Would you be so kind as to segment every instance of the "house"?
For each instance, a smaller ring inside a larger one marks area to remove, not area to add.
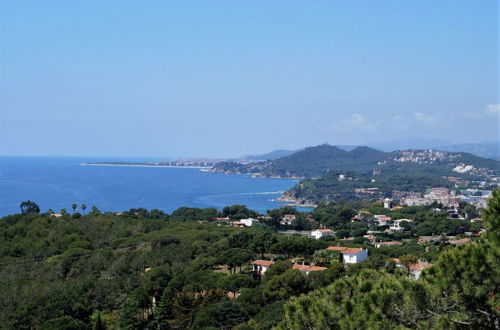
[[[394,220],[394,223],[389,227],[389,231],[393,232],[401,232],[405,231],[405,227],[400,225],[402,222],[406,222],[410,223],[413,221],[409,219],[397,219],[399,220]]]
[[[386,242],[378,242],[374,243],[374,245],[376,248],[385,247],[398,246],[402,246],[403,244],[402,242],[396,241],[388,241]]]
[[[449,240],[448,243],[452,245],[458,245],[465,244],[471,242],[471,239],[469,238],[464,238],[460,239],[454,240]]]
[[[419,244],[428,244],[432,243],[437,242],[440,240],[441,240],[441,236],[419,236],[418,241]]]
[[[432,266],[432,264],[427,262],[422,262],[420,261],[416,263],[409,266],[410,276],[411,278],[415,279],[419,279],[423,270],[428,267]]]
[[[391,220],[392,222],[392,218],[385,215],[374,215],[374,220],[378,222],[378,226],[383,226],[388,225]]]
[[[256,261],[252,261],[251,263],[253,267],[252,272],[258,275],[264,275],[265,273],[272,264],[274,264],[274,262],[273,261],[265,260],[254,260]]]
[[[335,251],[341,253],[343,263],[359,263],[368,259],[368,251],[360,248],[352,248],[337,246],[331,246],[326,249],[329,251]]]
[[[323,271],[328,269],[329,268],[317,266],[307,265],[294,264],[292,267],[292,269],[294,269],[298,270],[306,275],[309,275],[310,272],[319,271]]]
[[[241,219],[239,222],[243,224],[247,227],[251,227],[255,222],[258,222],[258,220],[252,218],[249,218],[245,219]]]
[[[292,225],[293,221],[295,221],[296,217],[295,215],[291,214],[285,214],[280,222],[280,224],[290,226],[288,225]]]
[[[383,207],[387,209],[391,209],[392,204],[392,200],[388,198],[385,198],[383,201]]]
[[[311,232],[310,238],[320,239],[322,237],[331,236],[335,234],[335,233],[333,230],[329,229],[318,229]]]

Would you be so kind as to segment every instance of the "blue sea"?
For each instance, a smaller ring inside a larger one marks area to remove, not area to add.
[[[294,186],[299,180],[287,179],[254,179],[247,175],[228,175],[204,172],[190,168],[142,167],[106,166],[83,166],[81,162],[108,161],[148,161],[148,159],[59,158],[51,157],[0,157],[0,216],[21,212],[19,206],[22,201],[29,200],[36,202],[44,213],[49,209],[59,212],[61,208],[71,209],[73,203],[80,205],[85,202],[89,210],[94,204],[100,211],[120,211],[141,207],[148,209],[156,208],[168,212],[182,206],[197,207],[215,207],[219,209],[232,204],[244,204],[250,208],[262,213],[269,209],[279,208],[283,204],[271,200],[280,196],[282,192]]]

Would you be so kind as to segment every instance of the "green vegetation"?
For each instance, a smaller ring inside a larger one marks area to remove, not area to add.
[[[475,229],[466,221],[445,219],[444,213],[421,207],[405,208],[390,216],[415,220],[407,232],[393,234],[377,233],[377,240],[403,240],[405,245],[377,249],[369,246],[363,236],[373,223],[350,223],[350,218],[362,209],[375,214],[390,212],[379,205],[358,202],[322,205],[309,214],[297,212],[289,207],[271,211],[261,224],[253,228],[237,228],[216,223],[215,217],[228,216],[238,218],[257,215],[244,206],[234,205],[219,211],[212,209],[181,208],[169,214],[158,210],[132,209],[120,214],[102,213],[95,209],[85,215],[65,213],[60,217],[32,212],[8,216],[0,220],[0,328],[9,329],[229,329],[378,328],[496,328],[499,321],[499,252],[500,192],[496,190],[488,210],[482,214],[488,231],[478,241],[456,247],[439,242],[425,245],[416,244],[416,235],[429,230],[436,234]],[[295,226],[327,226],[337,231],[337,236],[316,240],[298,236],[288,237],[275,232],[274,226],[284,214],[296,214]],[[352,247],[362,247],[369,250],[369,260],[347,267],[338,262],[338,254],[328,253],[324,248],[338,243]],[[418,259],[434,262],[419,280],[409,280],[407,268]],[[276,261],[262,278],[251,275],[251,260],[272,258]],[[327,270],[312,272],[308,275],[292,268],[291,258],[300,258],[298,262],[323,266]],[[356,238],[351,241],[338,241],[341,231]],[[399,258],[405,268],[396,267],[390,258]]]

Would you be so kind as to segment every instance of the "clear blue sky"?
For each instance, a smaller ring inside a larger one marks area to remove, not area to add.
[[[359,144],[403,138],[437,138],[459,142],[470,142],[498,139],[499,119],[498,70],[498,9],[496,0],[296,1],[34,1],[0,0],[0,74],[0,154],[47,155],[199,156],[225,157],[319,144],[327,140],[331,144]]]

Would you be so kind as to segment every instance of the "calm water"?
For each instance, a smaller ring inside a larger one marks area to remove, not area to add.
[[[283,204],[271,201],[280,196],[281,192],[290,188],[299,181],[288,179],[253,179],[245,175],[229,175],[201,172],[196,169],[136,167],[82,166],[80,162],[104,160],[100,159],[25,157],[0,157],[0,216],[19,212],[19,204],[25,200],[36,201],[43,212],[50,208],[57,212],[62,208],[71,209],[71,203],[86,204],[89,210],[93,204],[103,211],[121,211],[136,207],[143,207],[149,209],[156,208],[169,212],[181,206],[221,208],[228,205],[241,204],[260,212],[279,207]]]

